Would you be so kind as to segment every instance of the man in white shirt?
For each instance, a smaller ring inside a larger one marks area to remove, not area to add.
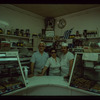
[[[68,44],[63,42],[62,45],[61,49],[62,53],[61,58],[61,76],[68,77],[70,76],[72,67],[73,65],[74,55],[69,51],[68,50]]]
[[[37,52],[33,53],[32,57],[31,58],[31,74],[28,76],[31,77],[35,75],[37,75],[42,72],[43,67],[44,67],[46,62],[49,57],[48,53],[44,52],[45,47],[45,43],[44,42],[40,42],[39,46],[38,47],[39,50]]]

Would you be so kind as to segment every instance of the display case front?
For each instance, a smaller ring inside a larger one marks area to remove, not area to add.
[[[71,75],[69,80],[69,84],[71,87],[75,87],[76,89],[80,89],[84,91],[84,90],[92,93],[100,94],[100,53],[76,53],[75,56],[74,62]]]
[[[14,91],[18,89],[20,89],[26,86],[24,75],[20,62],[18,54],[18,52],[0,52],[0,95],[1,95]]]

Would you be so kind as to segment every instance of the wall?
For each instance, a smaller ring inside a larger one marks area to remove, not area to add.
[[[37,15],[28,11],[26,11],[22,9],[21,9],[9,4],[0,4],[0,27],[6,28],[5,27],[7,28],[5,29],[15,29],[17,28],[26,30],[24,29],[30,29],[30,33],[41,33],[43,28],[44,28],[44,17]]]
[[[61,16],[54,19],[56,19],[55,34],[56,35],[63,36],[63,35],[65,31],[70,29],[74,27],[74,28],[71,34],[75,34],[77,30],[78,30],[80,34],[83,34],[83,30],[87,29],[87,30],[91,31],[89,30],[98,30],[99,35],[100,37],[100,7],[95,7],[97,8],[94,8],[86,10],[80,12],[74,13],[67,15]],[[64,18],[66,20],[67,24],[63,29],[59,29],[57,26],[58,20],[62,18]]]

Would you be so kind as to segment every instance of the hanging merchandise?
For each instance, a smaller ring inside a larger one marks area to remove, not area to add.
[[[68,39],[70,34],[71,34],[71,33],[73,29],[72,27],[71,29],[64,32],[64,39]]]

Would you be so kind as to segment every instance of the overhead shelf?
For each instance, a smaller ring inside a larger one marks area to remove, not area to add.
[[[12,35],[0,34],[0,36],[10,37],[17,38],[29,39],[31,39],[29,37],[25,37],[21,36]]]
[[[13,48],[24,48],[22,47],[10,47]],[[26,48],[34,48],[32,47],[23,47]]]
[[[99,39],[100,37],[85,37],[87,38],[83,37],[76,37],[73,39]]]

